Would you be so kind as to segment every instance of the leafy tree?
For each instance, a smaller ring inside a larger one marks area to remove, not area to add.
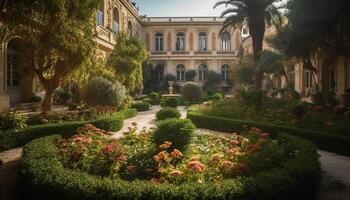
[[[280,30],[273,42],[280,46],[281,52],[288,56],[296,58],[303,62],[303,67],[316,73],[317,68],[312,61],[315,56],[322,50],[324,62],[328,66],[335,63],[337,56],[342,55],[349,55],[350,51],[350,2],[347,0],[290,0],[287,5],[287,12],[288,24]]]
[[[116,75],[116,80],[124,85],[129,93],[133,95],[137,93],[139,89],[143,86],[142,67],[143,63],[147,60],[148,54],[146,49],[144,45],[138,38],[130,36],[130,38],[121,32],[117,37],[116,45],[115,45],[114,49],[108,57],[107,60],[107,66],[112,68]]]
[[[240,23],[247,22],[252,40],[254,57],[255,62],[259,61],[263,48],[263,44],[265,32],[266,23],[268,24],[277,23],[281,24],[281,15],[276,4],[282,1],[280,0],[219,0],[215,5],[215,7],[222,5],[226,5],[227,9],[222,13],[222,17],[228,16],[225,20],[222,30],[223,30],[231,26],[235,26]],[[261,87],[262,73],[256,71],[255,81],[256,87]]]
[[[98,7],[101,2],[93,0],[77,0],[73,1],[69,0],[54,0],[50,1],[44,0],[35,0],[29,1],[11,0],[6,6],[5,13],[2,9],[1,16],[1,21],[3,22],[2,33],[6,33],[5,38],[15,35],[23,39],[28,46],[29,51],[26,55],[26,59],[30,66],[37,76],[45,91],[45,97],[42,104],[42,108],[43,112],[51,110],[52,96],[56,88],[58,88],[63,78],[67,76],[72,70],[79,66],[90,56],[94,49],[95,43],[93,39],[94,16]]]
[[[221,74],[217,73],[214,71],[208,71],[207,75],[207,79],[204,84],[203,87],[204,90],[206,91],[217,92],[219,90],[218,87],[221,82],[222,82],[221,78]]]
[[[197,71],[195,70],[189,70],[187,71],[186,71],[185,75],[186,81],[194,81],[196,76],[197,76]]]

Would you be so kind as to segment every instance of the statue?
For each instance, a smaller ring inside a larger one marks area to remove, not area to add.
[[[174,91],[173,84],[174,86],[174,81],[168,81],[169,87],[169,94],[172,95],[173,95],[173,89]]]

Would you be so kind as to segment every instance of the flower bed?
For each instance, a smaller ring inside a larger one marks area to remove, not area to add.
[[[137,111],[134,109],[127,109],[129,110],[122,111],[115,114],[110,117],[102,118],[96,120],[88,121],[79,121],[63,123],[46,124],[42,125],[29,126],[25,128],[16,130],[12,130],[0,132],[0,149],[6,149],[13,148],[24,145],[34,139],[50,135],[58,134],[65,137],[69,137],[73,135],[78,127],[82,126],[87,123],[90,123],[102,129],[109,131],[116,131],[120,130],[123,126],[124,119],[132,117],[136,115]]]
[[[38,139],[25,146],[21,174],[27,197],[54,199],[267,199],[271,200],[278,199],[310,199],[313,195],[319,179],[320,168],[315,147],[307,141],[284,134],[279,135],[278,139],[270,139],[268,134],[256,128],[246,129],[240,134],[233,134],[227,137],[207,134],[194,134],[187,149],[182,152],[172,147],[173,141],[166,141],[158,146],[154,144],[151,131],[142,130],[139,134],[136,128],[131,128],[122,139],[111,139],[101,130],[90,125],[78,129],[78,134],[69,139],[63,139],[58,136],[54,136]]]
[[[286,126],[279,125],[275,125],[270,123],[266,123],[250,121],[234,119],[231,119],[226,117],[222,117],[207,115],[202,113],[189,110],[187,114],[187,118],[191,120],[197,127],[202,128],[213,130],[226,132],[230,132],[240,130],[246,125],[251,126],[257,127],[269,132],[273,135],[277,135],[279,133],[287,133],[310,140],[313,142],[321,149],[345,155],[350,155],[350,137],[341,136],[333,134],[329,134],[322,132],[308,130]]]
[[[234,119],[259,122],[305,129],[315,131],[324,132],[330,134],[345,136],[350,136],[350,112],[343,108],[330,106],[318,106],[308,103],[290,100],[270,98],[266,97],[265,96],[259,106],[253,106],[247,102],[239,98],[232,98],[210,103],[211,104],[205,104],[194,106],[190,109],[203,114]]]

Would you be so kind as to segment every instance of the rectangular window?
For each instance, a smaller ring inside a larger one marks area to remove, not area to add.
[[[97,13],[96,17],[97,23],[98,25],[102,25],[103,27],[104,23],[104,14],[102,10],[98,10]]]
[[[156,51],[163,51],[163,47],[164,41],[163,37],[156,37]]]
[[[180,70],[182,71],[177,71],[177,81],[185,81],[185,71],[184,71]]]
[[[176,49],[178,51],[185,51],[185,37],[183,36],[177,36]]]
[[[306,88],[311,88],[315,85],[312,83],[314,83],[313,79],[313,75],[311,71],[306,71]]]
[[[205,36],[199,36],[199,50],[202,51],[207,51],[207,37]]]

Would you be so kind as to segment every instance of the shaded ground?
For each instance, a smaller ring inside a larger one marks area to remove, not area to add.
[[[322,183],[317,200],[350,200],[350,157],[342,156],[328,152],[322,151],[318,151],[320,155],[320,160],[323,172]],[[0,200],[16,200],[16,193],[17,181],[19,170],[20,159],[22,152],[22,148],[18,148],[0,153],[0,159],[5,163],[0,168]],[[114,137],[121,137],[123,132],[124,132],[131,126],[133,122],[136,122],[138,129],[154,127],[156,123],[155,114],[161,109],[160,106],[153,106],[151,110],[145,112],[141,112],[133,118],[125,120],[124,127],[121,131],[115,133]],[[179,109],[184,119],[186,116],[186,111],[185,107],[180,107]],[[198,129],[199,132],[206,132],[209,130]],[[218,134],[224,134],[219,132],[214,132]]]

